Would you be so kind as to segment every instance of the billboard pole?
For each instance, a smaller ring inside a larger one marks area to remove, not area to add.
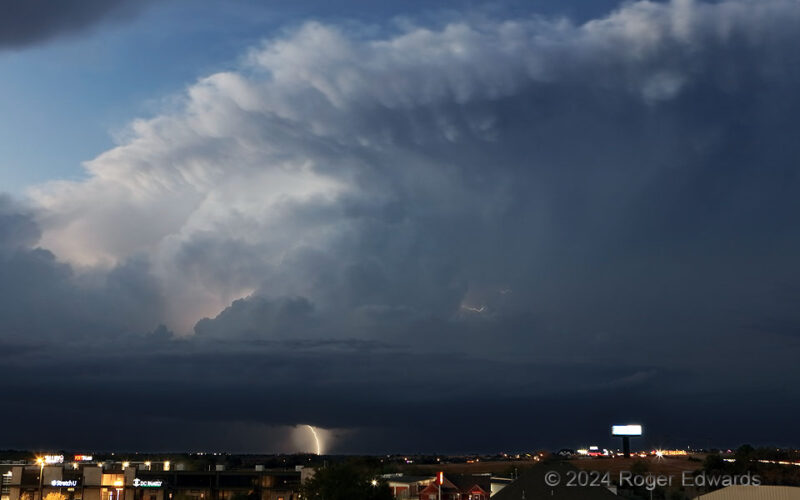
[[[642,436],[643,433],[641,424],[630,424],[626,425],[612,425],[612,435],[621,437],[623,442],[623,453],[625,458],[630,458],[630,436]]]

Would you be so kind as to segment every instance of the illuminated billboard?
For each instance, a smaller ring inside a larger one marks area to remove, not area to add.
[[[641,436],[643,432],[642,431],[642,426],[637,424],[632,424],[628,425],[612,425],[612,435],[619,436]]]

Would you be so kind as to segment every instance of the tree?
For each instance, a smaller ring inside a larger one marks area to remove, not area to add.
[[[755,456],[755,452],[754,447],[748,444],[744,444],[735,450],[734,457],[738,465],[739,464],[747,464],[754,460]]]
[[[703,465],[703,470],[709,473],[718,473],[726,470],[727,468],[726,463],[722,457],[718,454],[709,454],[706,458]]]
[[[383,479],[351,464],[337,464],[324,468],[318,469],[313,477],[309,479],[302,485],[301,492],[302,497],[307,500],[392,500],[391,490]]]

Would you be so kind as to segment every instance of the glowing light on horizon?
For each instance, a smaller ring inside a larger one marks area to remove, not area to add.
[[[316,454],[318,455],[322,455],[322,449],[320,440],[318,435],[316,431],[313,426],[307,424],[306,426],[308,427],[312,434],[316,444]]]

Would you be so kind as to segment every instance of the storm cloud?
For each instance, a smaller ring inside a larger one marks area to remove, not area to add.
[[[156,427],[160,417],[212,425],[287,426],[307,422],[327,428],[358,430],[343,451],[407,445],[430,451],[434,434],[450,452],[499,446],[574,445],[563,440],[605,431],[612,418],[648,421],[665,440],[708,438],[723,442],[745,425],[763,424],[757,440],[799,442],[787,419],[739,407],[744,397],[776,409],[798,398],[799,309],[800,265],[798,146],[800,7],[796,2],[731,0],[713,3],[678,0],[669,3],[635,2],[583,25],[552,18],[499,19],[476,16],[443,19],[440,24],[354,29],[312,21],[252,48],[238,70],[213,74],[188,87],[176,110],[133,122],[121,144],[86,163],[87,180],[51,182],[31,190],[26,210],[5,201],[0,224],[5,307],[0,327],[19,341],[19,361],[3,360],[3,374],[26,373],[62,352],[69,357],[58,362],[84,375],[58,380],[34,372],[11,384],[8,400],[23,404],[29,394],[98,393],[117,387],[125,400],[152,396],[155,404],[129,414]],[[424,412],[454,414],[446,437]],[[678,418],[685,407],[706,420],[690,431]],[[520,436],[501,423],[532,426]],[[547,439],[532,429],[554,425]],[[725,425],[713,420],[720,411],[730,418]],[[470,443],[477,427],[485,437]]]
[[[113,0],[70,0],[53,2],[45,0],[18,1],[14,0],[1,0],[0,5],[0,49],[25,47],[57,37],[76,33],[103,22],[127,19],[141,11],[151,1]]]
[[[30,210],[12,201],[6,196],[0,196],[0,281],[3,285],[0,295],[0,313],[3,338],[36,344],[115,338],[125,334],[143,334],[156,328],[163,299],[146,263],[141,260],[129,259],[114,268],[101,271],[88,270],[78,273],[67,263],[59,262],[53,252],[34,245],[40,236],[38,227]]]

